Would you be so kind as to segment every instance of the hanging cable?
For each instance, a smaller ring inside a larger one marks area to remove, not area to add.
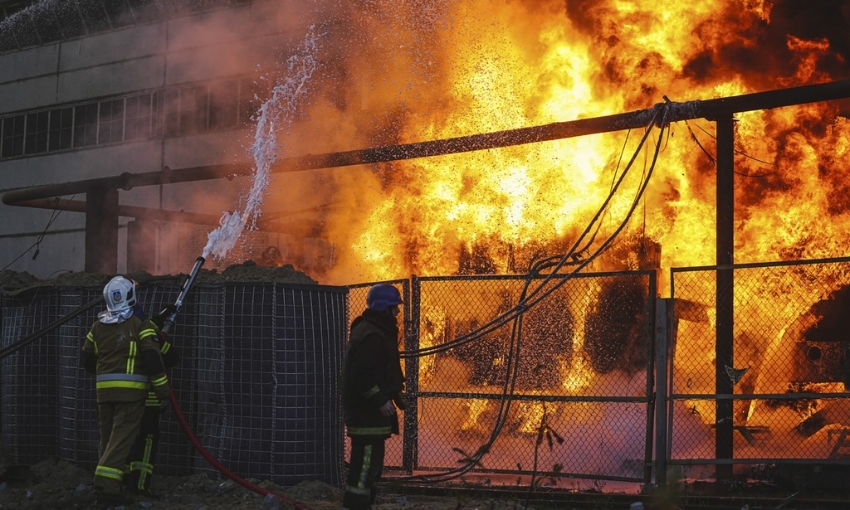
[[[60,213],[64,211],[68,204],[77,196],[75,194],[67,200],[64,208],[57,209],[53,210],[47,224],[40,234],[35,242],[27,248],[18,256],[1,269],[0,271],[4,271],[35,247],[36,250],[32,257],[33,261],[40,253],[40,244],[52,224],[58,217]],[[60,199],[56,198],[57,202]]]
[[[515,306],[472,331],[458,337],[452,341],[437,345],[400,353],[402,358],[424,356],[446,351],[459,346],[464,345],[505,325],[518,315],[524,313],[527,309],[540,301],[538,298],[526,303],[536,296],[562,268],[571,262],[579,264],[573,272],[578,272],[589,264],[601,252],[597,250],[594,256],[581,260],[578,256],[577,248],[584,240],[597,222],[607,209],[611,201],[633,165],[648,137],[653,126],[658,125],[665,130],[667,107],[665,103],[656,106],[653,116],[646,129],[634,153],[623,171],[612,187],[607,197],[587,226],[568,251],[557,259],[550,272],[527,296],[525,300],[519,301]],[[545,292],[543,297],[548,295],[562,285],[564,280]],[[656,147],[654,162],[660,149],[661,136]],[[610,244],[610,240],[603,244],[605,248]]]
[[[492,332],[496,324],[503,325],[512,319],[514,323],[511,333],[507,358],[505,383],[503,387],[496,419],[488,440],[476,450],[474,454],[466,458],[462,466],[435,474],[424,474],[398,477],[398,479],[416,483],[438,483],[455,479],[472,470],[490,450],[506,423],[512,401],[519,368],[522,322],[525,312],[564,284],[571,275],[575,274],[606,250],[626,226],[641,201],[655,168],[662,144],[664,131],[667,126],[667,108],[661,108],[657,111],[637,149],[623,173],[613,186],[609,196],[582,236],[586,235],[593,223],[600,217],[638,155],[653,125],[660,125],[660,131],[649,167],[644,169],[640,184],[628,212],[615,230],[593,254],[539,296],[533,297],[534,292],[541,292],[542,286],[556,274],[557,270],[550,272],[544,281],[528,294],[528,289],[541,270],[550,267],[558,259],[554,267],[559,269],[566,264],[569,256],[574,253],[577,242],[567,254],[560,257],[548,257],[537,263],[533,263],[518,300],[518,305],[473,332],[448,343],[455,347],[469,342],[483,335],[482,331]],[[421,356],[423,352],[441,352],[448,349],[426,349],[413,351]],[[662,115],[658,120],[659,110]],[[463,338],[462,343],[456,341]]]
[[[0,361],[30,344],[34,341],[53,330],[85,312],[103,302],[103,298],[99,297],[83,306],[71,313],[49,324],[40,330],[19,341],[13,345],[0,349]]]

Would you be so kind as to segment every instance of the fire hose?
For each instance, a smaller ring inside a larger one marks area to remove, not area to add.
[[[205,261],[204,256],[199,256],[196,260],[192,270],[189,274],[187,279],[182,288],[173,306],[173,311],[165,318],[162,331],[167,334],[174,323],[176,316],[182,308],[184,301],[198,274]]]
[[[221,473],[236,483],[252,491],[264,496],[270,495],[284,502],[294,506],[297,510],[312,510],[308,506],[300,502],[296,501],[259,486],[244,479],[235,474],[213,457],[201,444],[192,431],[179,406],[172,387],[169,392],[170,403],[181,426],[188,439],[199,453],[216,469]]]
[[[195,448],[204,458],[209,463],[218,471],[231,480],[247,489],[264,496],[270,495],[285,503],[292,505],[298,510],[312,510],[307,505],[259,486],[242,478],[231,471],[208,452],[196,437],[181,410],[172,387],[169,387],[169,400],[181,427],[189,440]],[[205,257],[199,256],[196,261],[194,266],[182,288],[174,305],[174,311],[165,319],[162,331],[167,333],[173,325],[177,315],[182,308],[185,299],[198,273],[205,261]]]

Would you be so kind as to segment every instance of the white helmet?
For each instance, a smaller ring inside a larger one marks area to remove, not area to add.
[[[116,276],[109,281],[104,288],[103,295],[108,311],[115,314],[132,310],[136,303],[135,286],[134,282],[122,276]]]

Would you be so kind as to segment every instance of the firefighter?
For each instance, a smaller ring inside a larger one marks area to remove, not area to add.
[[[351,445],[349,468],[344,492],[343,507],[350,510],[366,510],[374,503],[376,495],[376,481],[380,478],[384,463],[385,441],[393,434],[399,434],[399,425],[395,407],[404,410],[404,379],[397,347],[399,332],[397,320],[403,302],[400,293],[394,286],[387,284],[378,284],[371,287],[367,295],[367,309],[353,321],[343,366],[342,395],[344,419]]]
[[[162,400],[155,391],[149,391],[145,403],[145,408],[142,416],[139,433],[129,455],[129,473],[125,480],[126,485],[130,493],[140,495],[150,499],[159,499],[157,495],[151,491],[151,484],[154,466],[160,440],[160,415],[166,410],[168,399]],[[142,334],[151,338],[158,345],[162,360],[166,371],[176,365],[179,360],[178,351],[168,339],[163,327],[166,319],[175,312],[175,306],[169,305],[158,314],[151,318],[150,323],[155,327],[143,330]],[[137,304],[136,315],[144,320],[145,315],[143,310]]]
[[[135,284],[127,278],[116,276],[102,290],[107,309],[99,314],[85,340],[81,355],[84,368],[96,376],[97,411],[100,439],[98,452],[99,458],[94,477],[94,485],[97,507],[102,509],[133,503],[121,492],[129,452],[138,433],[148,391],[153,390],[160,399],[167,398],[170,390],[158,346],[152,339],[157,327],[133,314],[137,302]]]

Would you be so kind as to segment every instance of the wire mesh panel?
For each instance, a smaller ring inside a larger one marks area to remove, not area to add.
[[[2,374],[2,440],[4,452],[20,463],[36,462],[55,455],[57,446],[57,344],[55,330],[41,341],[32,343],[0,360],[0,370]],[[43,289],[37,289],[14,296],[6,296],[2,318],[2,336],[0,346],[4,348],[12,346],[48,325],[57,315],[58,300],[56,293]]]
[[[321,480],[340,487],[343,479],[342,459],[343,451],[343,433],[339,382],[346,331],[345,294],[340,288],[321,292],[277,286],[275,334],[274,335],[276,351],[274,371],[279,380],[279,390],[275,395],[274,407],[271,478],[284,481]]]
[[[200,285],[189,295],[169,338],[181,352],[180,363],[171,371],[171,383],[181,410],[200,440],[223,465],[240,475],[266,478],[287,486],[308,479],[339,485],[342,479],[342,430],[338,383],[346,328],[345,288],[268,284]],[[102,307],[92,307],[2,360],[3,448],[19,463],[35,463],[54,456],[69,461],[91,470],[97,462],[98,437],[94,380],[81,366],[80,351],[86,335]],[[50,286],[19,296],[2,295],[2,347],[10,347],[63,316],[101,299],[101,287],[64,287]],[[172,411],[161,417],[161,442],[155,469],[157,474],[183,474],[210,467],[191,446]],[[174,302],[180,288],[172,281],[143,286],[138,294],[149,315]]]
[[[338,381],[345,335],[345,288],[266,284],[233,284],[219,287],[201,286],[195,291],[199,294],[198,389],[197,437],[221,463],[240,475],[269,479],[283,485],[293,485],[308,479],[339,485],[342,479],[342,441]],[[198,458],[199,467],[208,464]]]
[[[214,457],[220,459],[222,454],[221,431],[228,426],[225,408],[230,397],[225,392],[224,380],[225,372],[225,345],[228,340],[223,334],[224,312],[224,300],[225,294],[222,288],[205,286],[198,284],[194,289],[197,306],[196,312],[197,322],[197,341],[194,356],[197,378],[197,392],[195,396],[197,413],[191,423],[194,429],[194,433],[201,444]],[[194,461],[195,468],[210,470],[214,470],[199,454]]]
[[[218,335],[210,338],[218,340],[218,346],[212,354],[221,358],[217,366],[215,394],[220,404],[216,406],[220,427],[209,431],[220,453],[218,459],[237,474],[268,477],[271,460],[268,446],[271,441],[272,397],[277,388],[273,366],[273,333],[274,287],[270,285],[229,285],[212,290],[217,294],[222,314],[213,318],[218,324]],[[208,357],[200,352],[202,358]]]
[[[850,397],[845,386],[849,379],[847,333],[850,323],[850,258],[819,261],[738,266],[732,270],[732,287],[718,288],[717,268],[673,269],[674,313],[671,350],[670,459],[685,462],[697,459],[713,464],[726,443],[737,463],[761,463],[767,460],[822,459],[828,462],[850,454],[850,441],[844,443],[850,429]],[[719,307],[730,306],[733,318],[731,339],[725,340],[717,332]],[[724,430],[723,412],[717,407],[731,401],[731,421]],[[731,362],[717,366],[718,353],[725,354],[723,342],[728,342]],[[731,305],[723,304],[730,295]]]
[[[407,413],[415,413],[416,428],[413,468],[428,472],[449,472],[476,459],[472,472],[646,481],[649,461],[651,364],[651,355],[655,273],[650,272],[587,275],[530,280],[514,276],[420,278],[413,287],[417,348],[405,356],[415,360],[408,367],[407,381],[415,398]],[[523,296],[529,296],[523,307],[515,307]]]
[[[63,460],[71,461],[86,469],[94,469],[98,459],[99,434],[97,424],[97,408],[94,377],[86,373],[81,363],[81,350],[88,332],[96,319],[97,313],[105,308],[102,304],[76,317],[58,328],[58,426],[58,457]],[[56,293],[59,301],[59,316],[65,316],[96,300],[103,301],[102,293],[100,288],[69,287],[57,288],[48,290]],[[48,337],[39,340],[39,342],[51,341]]]

